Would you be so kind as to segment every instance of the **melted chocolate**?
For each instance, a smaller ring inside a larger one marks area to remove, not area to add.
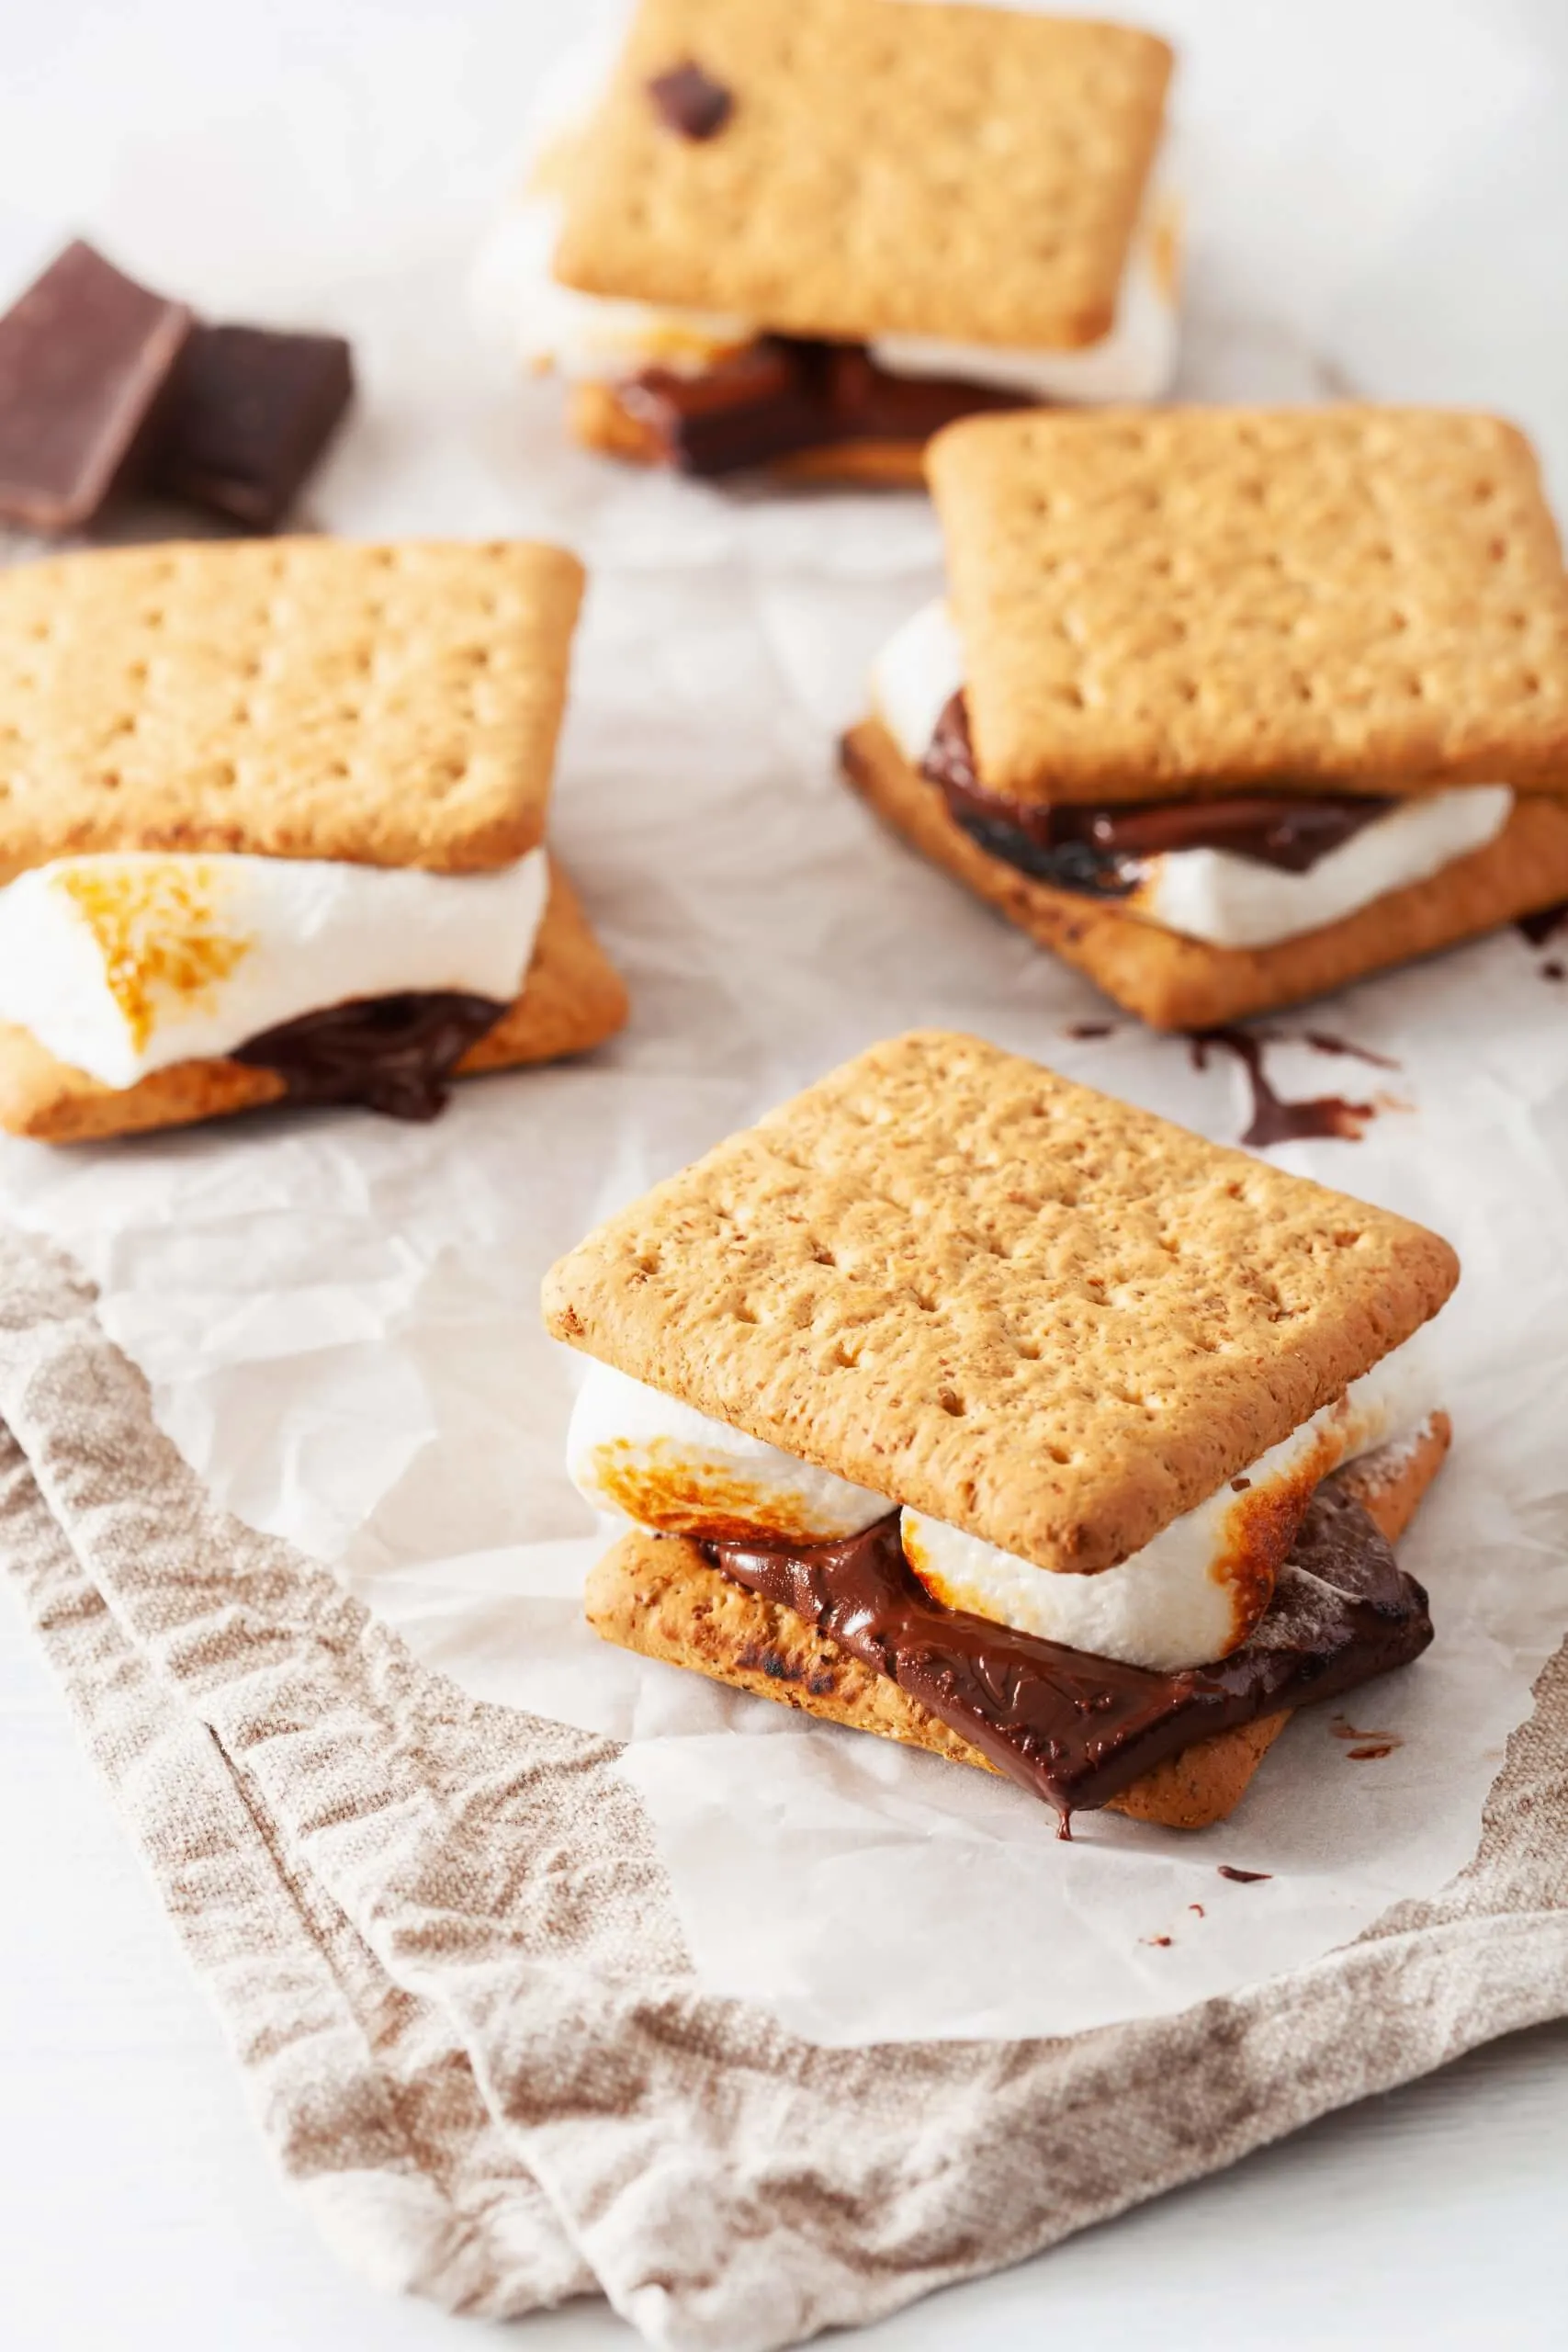
[[[624,412],[651,434],[664,460],[691,476],[717,477],[814,449],[856,441],[923,442],[947,424],[972,413],[1026,406],[1021,397],[954,379],[902,378],[879,368],[863,345],[770,335],[761,337],[694,376],[652,366],[616,387]]]
[[[688,141],[701,143],[715,137],[727,124],[734,109],[733,93],[694,61],[689,61],[649,80],[646,86],[656,112],[665,127]]]
[[[1283,1141],[1317,1138],[1359,1140],[1367,1124],[1376,1115],[1377,1104],[1351,1102],[1337,1095],[1287,1102],[1279,1096],[1266,1075],[1263,1052],[1265,1038],[1238,1029],[1222,1027],[1193,1034],[1189,1042],[1193,1064],[1200,1069],[1207,1069],[1211,1051],[1218,1047],[1232,1054],[1241,1064],[1248,1080],[1252,1100],[1252,1122],[1241,1140],[1245,1147],[1260,1149]]]
[[[1231,1865],[1218,1865],[1216,1873],[1231,1882],[1243,1884],[1260,1883],[1269,1880],[1274,1874],[1244,1870]]]
[[[921,772],[942,789],[955,821],[986,851],[1036,879],[1103,899],[1126,896],[1136,887],[1149,860],[1174,852],[1209,847],[1291,873],[1303,874],[1378,819],[1393,805],[1388,799],[1349,795],[1245,795],[1106,805],[1027,805],[991,791],[977,778],[965,696],[961,690],[945,705]]]
[[[1316,1051],[1329,1056],[1352,1057],[1371,1066],[1395,1072],[1403,1067],[1397,1059],[1360,1046],[1333,1034],[1309,1030],[1304,1033],[1306,1042]]]
[[[1342,1692],[1418,1657],[1433,1637],[1425,1591],[1403,1571],[1364,1509],[1330,1480],[1313,1498],[1268,1613],[1245,1647],[1215,1665],[1165,1675],[1107,1660],[940,1605],[924,1591],[904,1559],[896,1514],[853,1539],[819,1545],[705,1544],[705,1555],[732,1579],[800,1616],[863,1663],[893,1679],[1016,1781],[1068,1817],[1075,1809],[1099,1807],[1162,1761],[1210,1735]]]
[[[1547,909],[1517,918],[1516,927],[1531,945],[1540,946],[1549,944],[1562,929],[1568,927],[1568,901],[1563,901]]]
[[[233,1052],[231,1059],[274,1070],[284,1079],[288,1102],[304,1105],[362,1105],[389,1117],[426,1122],[438,1114],[448,1101],[451,1077],[464,1054],[494,1026],[507,1008],[492,1000],[457,992],[428,992],[351,1001],[308,1015],[259,1035]]]

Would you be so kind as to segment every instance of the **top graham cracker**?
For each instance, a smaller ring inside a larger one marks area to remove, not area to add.
[[[1134,800],[1256,787],[1400,793],[1467,781],[1568,790],[1568,579],[1532,450],[1515,427],[1484,413],[1348,405],[1282,411],[1184,409],[1022,413],[948,427],[931,446],[927,466],[946,537],[952,603],[964,653],[978,775],[998,793],[1029,802]]]
[[[872,1049],[614,1217],[552,1270],[545,1290],[552,1333],[711,1416],[1050,1568],[1089,1572],[1116,1564],[1260,1456],[1415,1331],[1442,1304],[1458,1276],[1453,1251],[1426,1229],[1190,1134],[972,1038],[921,1032]]]
[[[65,854],[135,850],[234,852],[459,872],[502,867],[541,842],[583,574],[575,558],[547,545],[412,542],[375,546],[302,538],[179,544],[70,555],[0,573],[0,880]]]
[[[854,338],[902,334],[1028,348],[1088,345],[1109,333],[1162,122],[1172,53],[1156,37],[1117,25],[911,0],[643,0],[615,80],[579,154],[555,270],[566,283],[590,291],[739,316],[781,333]],[[725,120],[706,137],[684,136],[663,120],[649,85],[692,64],[731,102]]]

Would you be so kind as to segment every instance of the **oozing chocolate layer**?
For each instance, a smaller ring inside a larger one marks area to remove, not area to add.
[[[905,378],[881,368],[863,345],[769,335],[759,339],[698,374],[685,375],[658,367],[646,368],[615,388],[624,411],[654,435],[664,460],[689,475],[716,477],[809,450],[853,441],[921,442],[961,416],[1028,405],[1021,396],[954,379]]]
[[[874,1670],[891,1678],[1021,1785],[1069,1816],[1075,1809],[1099,1807],[1165,1759],[1213,1734],[1348,1690],[1420,1655],[1433,1638],[1426,1591],[1402,1570],[1365,1510],[1330,1479],[1312,1500],[1267,1616],[1245,1646],[1219,1664],[1164,1675],[1092,1656],[937,1604],[919,1585],[904,1558],[896,1514],[856,1538],[821,1545],[705,1544],[705,1555],[726,1574],[773,1602],[791,1609]]]
[[[941,788],[954,820],[983,849],[1031,876],[1065,888],[1106,898],[1125,897],[1134,888],[1148,860],[1174,852],[1209,847],[1295,874],[1303,874],[1394,806],[1390,798],[1346,795],[1249,795],[1128,804],[1032,807],[987,789],[976,774],[965,695],[961,690],[945,705],[921,772]]]
[[[406,994],[346,1002],[275,1027],[234,1050],[231,1059],[274,1070],[284,1079],[288,1102],[317,1106],[356,1104],[404,1121],[429,1121],[440,1113],[449,1098],[451,1076],[465,1053],[495,1025],[508,1007],[483,997],[448,991]]]

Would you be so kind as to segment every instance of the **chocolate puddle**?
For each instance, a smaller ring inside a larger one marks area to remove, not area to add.
[[[858,1536],[828,1545],[704,1544],[705,1556],[737,1582],[802,1618],[874,1670],[888,1676],[1026,1790],[1056,1807],[1067,1836],[1073,1811],[1100,1806],[1159,1763],[1210,1735],[1346,1691],[1418,1656],[1433,1637],[1425,1591],[1399,1568],[1390,1547],[1361,1506],[1330,1480],[1314,1496],[1265,1619],[1244,1647],[1215,1665],[1165,1675],[1099,1657],[937,1604],[912,1575],[900,1545],[897,1513]]]
[[[1377,1114],[1377,1104],[1353,1102],[1336,1095],[1287,1102],[1269,1083],[1264,1065],[1265,1039],[1239,1029],[1222,1027],[1192,1034],[1188,1042],[1194,1068],[1206,1070],[1212,1050],[1218,1048],[1233,1054],[1241,1064],[1248,1079],[1252,1102],[1251,1123],[1241,1140],[1245,1148],[1260,1149],[1282,1141],[1316,1138],[1359,1140],[1366,1126]]]
[[[258,1035],[232,1052],[231,1059],[276,1071],[285,1080],[287,1101],[299,1105],[359,1105],[397,1119],[425,1122],[438,1115],[449,1098],[451,1079],[464,1054],[495,1025],[508,1007],[489,999],[451,991],[404,994],[354,1001],[326,1009]]]
[[[923,442],[943,426],[969,414],[1017,409],[1029,404],[1023,397],[952,379],[904,378],[879,368],[863,345],[773,335],[761,337],[694,376],[650,366],[615,388],[622,410],[651,435],[661,459],[690,476],[715,478],[811,450],[857,441]]]
[[[1240,793],[1226,796],[1090,805],[1021,803],[990,790],[977,777],[965,695],[960,690],[944,707],[920,772],[942,790],[953,820],[985,851],[1032,877],[1082,894],[1113,899],[1127,896],[1137,887],[1150,860],[1173,853],[1209,847],[1292,874],[1304,874],[1384,814],[1393,802],[1363,796]]]

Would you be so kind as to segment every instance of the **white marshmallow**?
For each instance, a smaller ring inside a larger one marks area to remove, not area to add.
[[[180,1060],[220,1057],[275,1026],[344,1002],[408,992],[455,990],[510,1003],[521,994],[548,893],[548,862],[542,847],[500,873],[463,876],[250,855],[133,853],[66,857],[24,873],[0,891],[0,1020],[27,1028],[55,1058],[118,1089]]]
[[[887,1499],[717,1420],[603,1363],[593,1363],[578,1398],[569,1429],[567,1468],[574,1484],[592,1506],[666,1533],[753,1533],[825,1542],[859,1532],[890,1513]]]
[[[1393,891],[1423,880],[1495,840],[1511,818],[1515,795],[1506,785],[1481,785],[1420,795],[1398,805],[1300,874],[1221,850],[1197,847],[1150,858],[1134,890],[1113,904],[1153,924],[1218,947],[1243,948],[1272,945],[1333,923]],[[923,762],[943,707],[964,684],[963,650],[946,606],[939,601],[920,609],[889,639],[873,667],[873,706],[912,766]]]
[[[1152,227],[1145,225],[1129,256],[1112,330],[1097,344],[1057,350],[1016,350],[905,335],[877,338],[869,346],[872,357],[891,373],[912,378],[953,378],[1015,393],[1044,402],[1092,404],[1157,400],[1168,390],[1176,370],[1180,324],[1175,291],[1158,266]],[[1169,199],[1157,199],[1149,221],[1169,215]]]
[[[522,200],[495,226],[482,247],[473,277],[473,297],[480,322],[496,340],[509,345],[526,368],[537,373],[553,369],[570,381],[615,382],[654,364],[682,374],[700,374],[754,338],[747,321],[695,311],[663,310],[641,303],[588,294],[563,285],[554,277],[551,264],[560,231],[563,209],[557,198],[538,193]]]
[[[1253,1630],[1267,1597],[1245,1573],[1247,1520],[1258,1508],[1389,1443],[1414,1439],[1436,1410],[1437,1399],[1423,1350],[1408,1341],[1247,1469],[1247,1488],[1238,1493],[1231,1483],[1161,1531],[1146,1546],[1116,1567],[1090,1576],[1049,1571],[936,1520],[906,1509],[901,1518],[905,1551],[919,1581],[942,1604],[1087,1652],[1165,1672],[1213,1662],[1237,1648]]]

